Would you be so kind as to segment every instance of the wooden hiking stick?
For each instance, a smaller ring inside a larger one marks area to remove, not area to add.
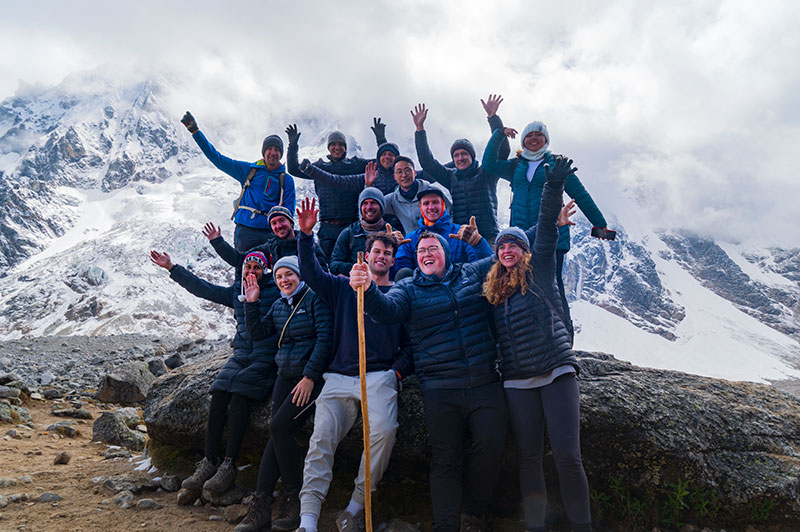
[[[364,287],[359,287],[357,291],[357,319],[359,354],[359,367],[361,402],[362,420],[363,429],[365,489],[365,516],[366,532],[372,532],[371,497],[371,468],[370,435],[366,375],[366,353],[364,319]],[[358,264],[363,264],[364,252],[358,252],[357,257]]]

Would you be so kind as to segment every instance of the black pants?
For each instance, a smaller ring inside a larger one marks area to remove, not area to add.
[[[349,224],[341,225],[334,224],[322,221],[319,226],[317,234],[320,246],[328,262],[330,263],[330,259],[337,239],[339,235]]]
[[[245,432],[247,428],[252,402],[251,398],[238,394],[218,391],[213,393],[208,417],[206,434],[205,457],[212,461],[216,462],[223,457],[221,453],[222,445],[222,438],[227,421],[227,439],[224,456],[231,458],[235,461],[239,454]]]
[[[580,445],[580,403],[578,383],[574,373],[559,377],[547,386],[530,389],[505,389],[512,429],[518,447],[519,467],[519,480],[526,526],[526,530],[544,529],[547,496],[542,462],[544,426],[546,422],[554,460],[557,468],[562,501],[574,530],[590,530],[590,501],[588,484],[582,463]]]
[[[569,307],[569,304],[566,297],[563,281],[563,268],[566,251],[556,250],[556,257],[557,261],[556,268],[556,276],[557,284],[561,298],[564,312],[564,321],[571,338],[574,339],[574,330]]]
[[[303,425],[314,412],[313,406],[303,411],[305,407],[297,407],[292,401],[291,391],[301,379],[287,379],[278,375],[273,389],[270,431],[270,438],[264,450],[259,467],[257,483],[257,490],[272,494],[279,478],[283,478],[284,492],[297,494],[302,486],[302,472],[305,455],[304,448],[300,447],[294,437],[294,431]],[[324,381],[320,378],[314,385],[310,401],[314,401],[320,393]]]
[[[271,229],[267,228],[259,229],[237,224],[236,223],[234,234],[234,246],[237,251],[244,252],[249,250],[266,242],[268,238],[272,233]]]
[[[432,460],[430,472],[430,485],[433,516],[432,530],[458,532],[460,528],[460,517],[463,493],[465,512],[482,518],[491,500],[499,472],[498,465],[502,457],[508,427],[505,401],[501,384],[497,382],[471,389],[427,389],[422,392],[425,418],[432,449]],[[465,428],[470,431],[470,451],[465,461]]]

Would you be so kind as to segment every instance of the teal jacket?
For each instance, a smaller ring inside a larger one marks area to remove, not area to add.
[[[482,163],[484,170],[510,182],[512,193],[510,225],[526,230],[537,223],[543,190],[546,179],[544,164],[554,165],[554,157],[549,151],[545,152],[544,159],[535,171],[532,180],[528,182],[527,175],[529,161],[521,157],[505,160],[498,160],[498,150],[505,136],[501,129],[493,132],[484,152]],[[565,190],[568,195],[575,200],[576,204],[594,226],[603,228],[607,226],[606,220],[590,195],[576,175],[572,174],[566,179]],[[559,227],[558,251],[567,251],[570,247],[569,226]]]

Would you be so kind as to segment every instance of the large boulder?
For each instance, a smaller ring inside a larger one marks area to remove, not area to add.
[[[584,464],[593,494],[593,509],[599,522],[642,511],[642,524],[696,521],[709,523],[761,521],[783,523],[800,520],[800,399],[765,385],[719,380],[672,371],[641,368],[600,353],[579,353],[582,369],[579,379],[581,390],[581,438]],[[157,380],[149,393],[144,412],[155,463],[163,456],[174,457],[176,451],[195,456],[202,451],[211,382],[229,353],[217,351],[194,358],[191,363]],[[400,395],[400,429],[384,487],[397,477],[416,485],[415,492],[427,496],[427,467],[430,451],[419,389],[412,378]],[[269,410],[266,402],[254,410],[245,443],[257,460],[268,436]],[[501,512],[518,513],[515,451],[511,438],[502,465],[502,482],[515,504],[499,505]],[[341,444],[336,459],[356,463],[361,452],[361,429],[357,426]],[[549,455],[545,465],[552,506],[558,506],[557,477]],[[169,449],[171,453],[158,453],[159,448]],[[310,432],[310,421],[303,430]]]
[[[104,412],[93,424],[93,441],[99,441],[123,447],[137,451],[143,450],[146,442],[146,437],[137,431],[130,429],[125,422],[122,415],[117,412]]]
[[[155,378],[150,371],[147,362],[129,362],[121,365],[102,377],[100,385],[95,397],[101,402],[130,404],[144,401]]]

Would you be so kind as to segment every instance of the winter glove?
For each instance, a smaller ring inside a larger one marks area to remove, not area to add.
[[[474,247],[480,244],[482,237],[477,228],[475,216],[471,216],[469,223],[461,226],[456,234],[450,234],[449,237],[461,240],[471,246]]]
[[[304,173],[308,175],[308,171],[309,171],[312,165],[312,164],[309,159],[304,159],[300,162],[299,166],[300,170]]]
[[[572,167],[572,160],[560,155],[555,157],[555,163],[551,169],[549,164],[545,164],[545,169],[546,181],[552,185],[559,187],[563,185],[568,177],[576,172],[577,168]]]
[[[371,128],[377,140],[378,139],[385,138],[385,134],[386,124],[381,122],[381,118],[373,118],[373,124],[374,124]]]
[[[191,113],[188,110],[182,118],[181,121],[185,126],[190,133],[193,134],[197,132],[199,128],[198,127],[195,119]]]
[[[298,144],[301,133],[298,130],[296,124],[288,125],[285,131],[289,139],[289,144],[296,145]]]

